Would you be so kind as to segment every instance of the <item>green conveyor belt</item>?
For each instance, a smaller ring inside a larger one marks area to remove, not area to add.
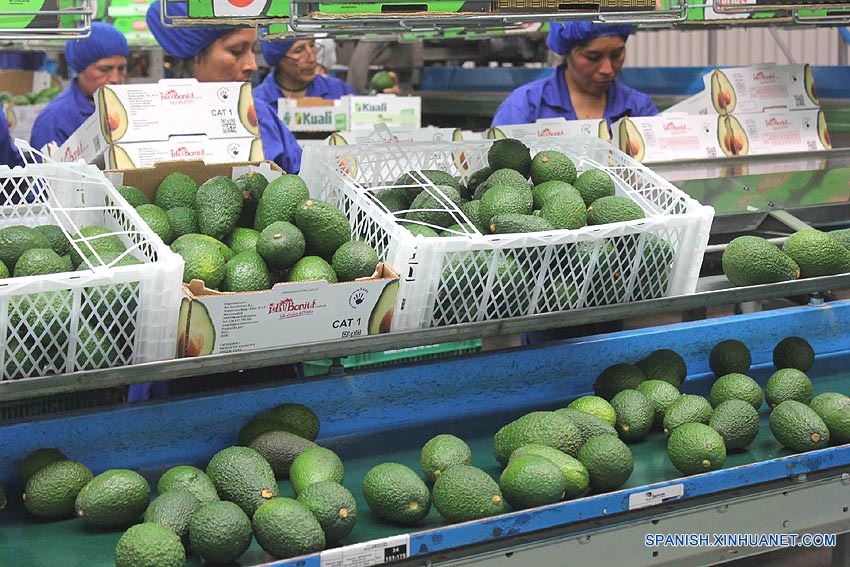
[[[389,461],[400,462],[419,470],[419,448],[431,437],[440,433],[453,433],[465,439],[472,448],[475,464],[498,479],[499,469],[493,457],[492,435],[500,426],[530,410],[525,408],[512,414],[500,414],[446,424],[442,423],[422,424],[402,430],[383,431],[326,440],[325,444],[338,452],[345,465],[345,485],[355,494],[360,509],[356,528],[344,543],[360,542],[441,526],[442,521],[435,508],[421,525],[408,529],[382,523],[371,514],[362,496],[362,480],[367,471],[376,464]],[[26,516],[19,494],[10,494],[10,505],[0,513],[0,565],[8,566],[69,567],[88,567],[113,566],[113,549],[122,531],[102,532],[86,528],[81,521],[74,519],[55,522],[40,522]],[[635,487],[680,477],[666,456],[666,437],[660,432],[652,432],[647,438],[630,446],[635,459],[635,470],[625,487]],[[725,469],[792,454],[776,442],[767,426],[768,410],[764,404],[760,412],[762,426],[757,438],[746,451],[729,454]],[[827,391],[850,392],[850,373],[833,358],[817,361],[815,368],[823,373],[811,373],[816,394]],[[241,557],[238,566],[255,565],[273,560],[254,542],[248,552]],[[764,385],[771,369],[763,368],[751,374]],[[154,487],[162,470],[142,471]],[[707,394],[707,381],[684,390],[694,393]],[[284,496],[292,496],[292,490],[287,481],[278,483]],[[200,566],[202,561],[195,555],[189,552],[187,565]]]

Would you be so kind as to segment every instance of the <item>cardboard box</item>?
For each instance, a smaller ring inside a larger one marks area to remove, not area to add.
[[[144,13],[140,15],[133,15],[113,17],[113,26],[123,33],[128,42],[132,46],[147,45],[158,46],[157,42],[148,28]]]
[[[286,126],[293,132],[330,132],[349,129],[348,106],[343,100],[328,100],[316,97],[307,97],[300,99],[279,98],[277,107],[278,114]]]
[[[48,103],[25,105],[15,105],[11,103],[7,103],[3,105],[3,110],[9,125],[10,134],[12,139],[18,139],[29,140],[34,122],[39,113],[46,107]]]
[[[239,138],[260,135],[254,108],[251,85],[247,82],[199,82],[193,79],[174,79],[151,84],[129,84],[105,86],[98,90],[95,97],[96,111],[107,143],[123,142],[164,141],[175,135],[205,135],[211,138]]]
[[[7,91],[13,95],[17,95],[38,92],[51,86],[61,86],[61,82],[47,71],[2,70],[0,70],[0,91]]]
[[[180,172],[192,178],[199,185],[211,178],[220,175],[235,179],[241,175],[250,171],[254,171],[260,173],[270,181],[283,175],[283,171],[275,163],[265,161],[261,162],[217,164],[208,164],[198,161],[171,161],[159,163],[151,167],[126,170],[108,170],[103,173],[114,186],[128,185],[139,188],[153,201],[158,187],[166,176],[174,172]]]
[[[686,112],[690,114],[737,114],[759,112],[774,108],[785,108],[793,110],[819,108],[819,102],[812,72],[809,65],[762,65],[716,69],[703,75],[704,89],[698,93],[669,108],[665,113]]]
[[[393,127],[417,128],[421,127],[421,98],[412,96],[400,96],[383,94],[372,96],[355,96],[351,95],[341,98],[348,103],[349,123],[349,129],[354,130],[372,127],[376,124],[383,123]]]
[[[129,169],[150,167],[158,163],[179,160],[195,161],[199,160],[209,164],[243,162],[255,162],[263,160],[263,148],[260,138],[214,139],[200,136],[196,137],[178,137],[164,142],[142,142],[113,144],[92,163],[104,169]]]
[[[675,114],[667,114],[650,117],[641,117],[623,118],[612,125],[613,137],[612,143],[626,154],[644,163],[661,162],[679,160],[712,158],[724,155],[719,145],[717,133],[718,116]]]
[[[613,125],[614,143],[625,153],[644,163],[648,163],[744,155],[763,155],[781,153],[817,151],[831,148],[831,141],[823,112],[818,109],[794,110],[782,108],[766,110],[762,112],[721,115],[710,114],[705,115],[666,114],[653,117],[624,118]]]
[[[199,83],[193,80],[161,80],[154,84],[130,84],[103,87],[95,93],[95,111],[50,157],[59,161],[73,161],[80,159],[109,168],[135,161],[144,153],[143,163],[150,164],[151,160],[163,158],[170,160],[180,156],[178,150],[191,140],[201,136],[210,141],[207,161],[246,161],[252,156],[253,137],[259,142],[259,130],[254,112],[250,83]],[[128,145],[140,142],[150,147],[146,150]],[[228,159],[229,152],[236,155],[238,159]],[[124,149],[125,157],[115,145]],[[184,156],[194,159],[198,154]]]
[[[741,143],[747,145],[740,154],[753,155],[798,152],[820,151],[831,148],[831,141],[823,112],[818,109],[797,110],[775,109],[759,113],[739,114],[730,115],[728,119],[737,119],[745,135]]]
[[[326,281],[279,283],[269,290],[244,293],[225,293],[206,289],[201,281],[196,280],[184,285],[184,296],[178,324],[178,357],[237,352],[295,344],[347,338],[389,332],[398,289],[398,276],[388,264],[380,263],[372,276],[349,282],[330,284]]]
[[[539,120],[532,124],[504,125],[489,128],[483,132],[483,138],[488,139],[501,137],[528,138],[540,138],[573,135],[587,135],[594,136],[607,141],[611,139],[605,119],[577,120],[568,121],[563,118],[548,118]]]
[[[290,11],[289,1],[285,0],[244,0],[240,2],[234,2],[227,0],[194,0],[188,4],[189,17],[196,18],[236,17],[245,18],[288,18]]]
[[[108,15],[113,18],[124,17],[132,17],[144,19],[149,5],[151,4],[152,0],[110,0],[107,9]]]

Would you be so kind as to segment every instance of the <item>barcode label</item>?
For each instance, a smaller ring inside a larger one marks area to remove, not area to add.
[[[236,119],[230,118],[221,118],[222,132],[224,134],[232,134],[237,132],[236,123]]]
[[[321,567],[369,567],[400,560],[409,557],[409,535],[405,534],[382,539],[326,550],[321,553],[320,560]]]
[[[796,106],[804,106],[804,103],[802,95],[794,95],[795,103]]]
[[[709,147],[707,149],[707,156],[710,157],[716,157],[717,152],[716,149],[717,148]]]
[[[807,146],[809,150],[814,151],[818,149],[816,142],[812,140],[808,140],[810,141],[807,141]]]

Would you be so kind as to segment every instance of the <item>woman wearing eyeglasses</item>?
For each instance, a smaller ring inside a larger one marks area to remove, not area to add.
[[[75,72],[76,76],[69,87],[42,110],[34,122],[29,143],[38,150],[50,141],[59,145],[63,144],[95,110],[93,96],[96,90],[105,85],[122,84],[126,76],[129,53],[128,43],[122,33],[109,24],[95,22],[92,26],[90,37],[66,41],[64,51],[68,67]]]
[[[356,94],[352,88],[340,79],[319,73],[316,42],[312,39],[303,39],[299,40],[273,41],[261,42],[261,49],[266,62],[272,69],[261,83],[254,90],[254,97],[265,101],[275,108],[279,98],[294,98],[315,97],[332,100],[351,94]]]
[[[181,59],[189,75],[201,82],[220,82],[249,81],[257,68],[254,52],[257,41],[255,29],[247,27],[240,28],[168,27],[163,24],[160,13],[160,1],[156,0],[148,8],[146,18],[149,29],[162,48],[173,57]],[[299,173],[302,151],[296,140],[277,115],[273,108],[257,96],[254,92],[254,102],[265,158],[276,163],[288,173]],[[186,4],[168,2],[168,15],[185,16],[187,12]]]

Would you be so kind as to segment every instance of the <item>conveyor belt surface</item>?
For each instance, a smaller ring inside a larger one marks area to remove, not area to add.
[[[625,332],[502,353],[486,353],[454,360],[224,394],[126,406],[95,413],[81,413],[0,427],[0,480],[10,486],[20,459],[35,447],[56,446],[97,473],[108,468],[136,468],[154,484],[161,470],[174,465],[192,463],[202,467],[214,452],[235,442],[236,432],[254,413],[283,401],[302,402],[315,409],[324,424],[319,442],[337,451],[346,466],[345,485],[357,496],[361,517],[347,544],[409,533],[410,554],[422,555],[593,519],[601,526],[616,523],[629,514],[629,496],[651,490],[681,486],[682,501],[705,496],[722,497],[740,488],[833,468],[850,470],[850,445],[796,455],[780,447],[767,429],[767,407],[761,407],[762,429],[748,451],[729,455],[724,470],[682,479],[667,459],[665,437],[658,431],[631,447],[636,461],[635,472],[621,491],[454,526],[444,524],[434,509],[420,526],[407,529],[376,522],[362,498],[361,481],[367,470],[380,462],[397,461],[418,469],[419,449],[433,434],[454,433],[471,444],[475,463],[497,478],[499,472],[492,454],[492,435],[505,423],[531,410],[561,407],[570,399],[587,392],[601,369],[615,362],[634,362],[658,347],[674,348],[688,360],[689,376],[684,391],[706,394],[713,379],[707,369],[708,350],[722,338],[739,338],[750,346],[755,364],[751,374],[763,384],[773,370],[769,355],[778,340],[794,333],[809,339],[819,356],[810,373],[817,391],[850,392],[850,302],[833,302],[820,307],[798,307],[748,315]],[[112,552],[121,532],[90,531],[78,520],[44,523],[25,517],[17,491],[12,489],[10,507],[0,515],[0,565],[88,566],[113,565]],[[240,565],[255,565],[272,560],[255,544],[240,560]],[[283,561],[281,565],[321,565],[318,553],[301,561]],[[287,482],[280,483],[284,495],[292,495]],[[198,557],[190,556],[190,565],[200,565]]]

